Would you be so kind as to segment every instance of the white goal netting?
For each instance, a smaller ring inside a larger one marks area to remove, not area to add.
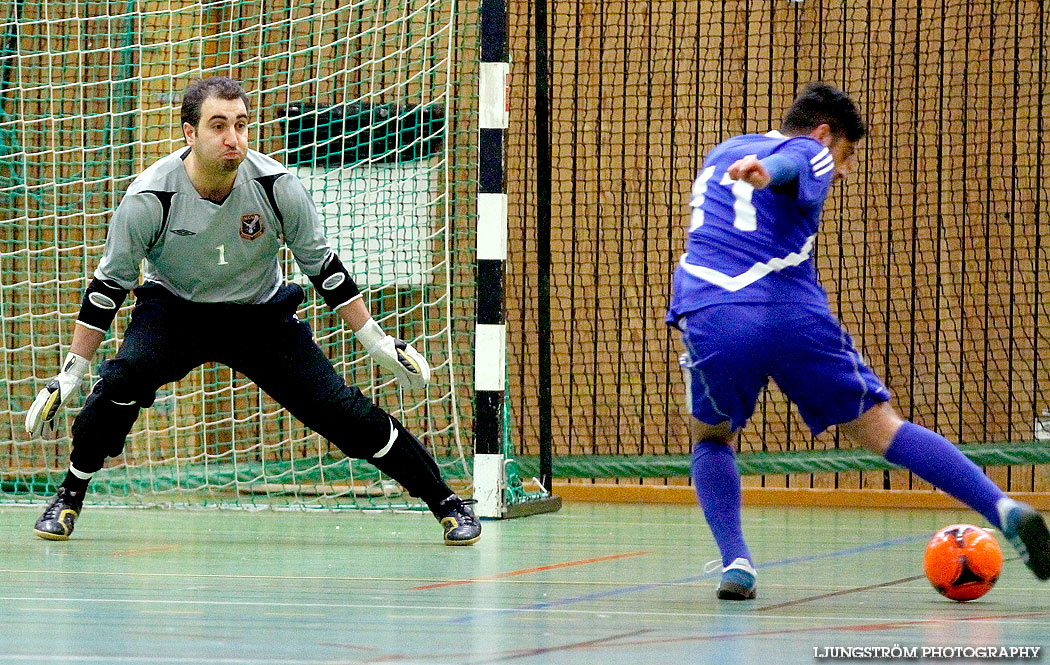
[[[262,2],[11,0],[2,4],[0,51],[0,300],[4,361],[0,387],[0,501],[36,500],[51,493],[68,465],[70,425],[83,397],[61,416],[58,438],[31,439],[23,431],[24,414],[40,386],[55,374],[67,350],[82,293],[101,254],[110,215],[133,177],[155,160],[183,145],[179,119],[180,92],[201,75],[224,74],[239,80],[252,98],[251,146],[286,163],[313,193],[332,243],[366,294],[375,319],[429,357],[434,377],[426,391],[401,392],[392,376],[374,367],[350,333],[310,290],[300,314],[340,373],[400,419],[430,447],[454,487],[469,486],[469,441],[460,413],[469,397],[457,382],[470,375],[455,328],[456,237],[455,154],[468,139],[466,123],[455,122],[456,12],[452,1]],[[414,505],[415,501],[365,463],[351,460],[296,421],[252,383],[221,365],[206,365],[159,391],[154,407],[142,412],[122,456],[111,459],[92,483],[94,500],[116,504],[255,505],[378,507]],[[92,381],[101,361],[114,355],[134,299],[130,298],[93,361]],[[289,279],[301,279],[289,254],[282,261]]]

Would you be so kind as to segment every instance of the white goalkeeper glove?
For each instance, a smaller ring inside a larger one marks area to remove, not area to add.
[[[69,353],[64,361],[61,372],[47,383],[40,391],[26,414],[25,430],[34,437],[38,437],[46,430],[53,433],[56,428],[55,422],[59,409],[67,403],[74,394],[78,393],[89,368],[89,360],[73,353]]]
[[[354,334],[374,361],[382,367],[392,373],[403,387],[411,389],[423,388],[428,384],[431,373],[430,367],[425,358],[405,342],[386,334],[372,318]]]

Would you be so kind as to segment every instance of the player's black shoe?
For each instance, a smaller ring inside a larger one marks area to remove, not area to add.
[[[456,495],[451,495],[440,503],[435,510],[435,515],[444,528],[444,544],[449,545],[471,545],[479,540],[481,535],[481,525],[469,505],[477,502],[473,500],[464,501]]]
[[[726,600],[750,600],[756,598],[757,580],[756,571],[748,560],[743,558],[736,558],[731,564],[723,569],[723,574],[716,594],[719,599]]]
[[[1050,532],[1043,517],[1027,504],[1001,499],[998,507],[1003,534],[1019,553],[1023,561],[1040,580],[1050,579]]]
[[[34,527],[34,534],[41,538],[51,540],[68,540],[74,528],[74,523],[82,509],[85,492],[78,492],[70,490],[65,487],[59,487],[58,492],[49,502],[43,514],[37,521]]]

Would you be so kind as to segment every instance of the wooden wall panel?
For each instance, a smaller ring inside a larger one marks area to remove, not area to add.
[[[871,134],[860,146],[858,171],[828,199],[816,261],[831,303],[878,374],[889,384],[900,412],[960,443],[1030,441],[1035,417],[1047,404],[1047,194],[1040,129],[1046,126],[1047,16],[1037,2],[943,4],[918,0],[862,6],[829,2],[739,4],[658,0],[647,3],[557,2],[552,8],[553,261],[554,427],[556,454],[686,452],[689,447],[681,411],[677,340],[662,323],[672,265],[682,250],[689,185],[706,150],[731,135],[773,129],[800,83],[825,79],[851,92],[870,123]],[[533,46],[529,3],[512,3],[513,95],[509,158],[513,251],[509,274],[515,438],[524,452],[534,453],[538,432],[535,367],[534,148],[532,113]],[[741,438],[741,451],[798,450],[849,445],[830,432],[814,439],[775,387],[761,398],[755,417]],[[904,471],[757,479],[758,484],[892,488],[927,486]],[[1029,468],[995,470],[996,482],[1020,490],[1046,490],[1046,470]]]

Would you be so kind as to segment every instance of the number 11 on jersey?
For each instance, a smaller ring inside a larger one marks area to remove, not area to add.
[[[752,201],[754,187],[743,180],[732,180],[726,172],[717,184],[730,187],[734,198],[734,217],[733,226],[737,229],[744,231],[755,231],[757,227],[757,213]],[[709,183],[715,172],[715,166],[709,166],[702,171],[694,183],[690,205],[692,209],[689,232],[703,225],[704,219],[703,203],[707,194]]]

